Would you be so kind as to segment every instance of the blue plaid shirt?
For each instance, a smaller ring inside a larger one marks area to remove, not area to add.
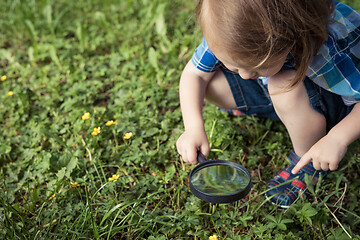
[[[331,24],[328,27],[328,40],[322,46],[311,62],[306,73],[306,76],[323,88],[336,94],[341,95],[345,104],[350,105],[360,101],[360,14],[350,7],[342,3],[335,1],[335,8]],[[206,72],[210,72],[214,71],[222,64],[210,50],[204,38],[202,43],[198,46],[191,59],[194,65],[200,70]],[[284,66],[284,70],[289,68],[287,61]]]

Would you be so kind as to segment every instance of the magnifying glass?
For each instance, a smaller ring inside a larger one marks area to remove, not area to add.
[[[195,196],[207,202],[214,203],[229,203],[240,200],[248,194],[251,188],[251,177],[246,168],[239,164],[230,161],[220,160],[207,160],[199,151],[198,153],[197,159],[200,164],[193,168],[189,175],[190,189]]]

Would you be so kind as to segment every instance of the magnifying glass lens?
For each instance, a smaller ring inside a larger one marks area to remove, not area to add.
[[[193,185],[197,190],[207,194],[214,195],[229,195],[237,193],[243,189],[246,188],[250,181],[249,177],[243,170],[235,168],[230,166],[224,165],[211,165],[200,169],[191,175],[191,179],[190,179]]]

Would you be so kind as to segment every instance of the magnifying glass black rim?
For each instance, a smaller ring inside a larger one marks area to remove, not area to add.
[[[193,168],[189,176],[190,189],[193,194],[197,197],[207,202],[214,203],[229,203],[237,201],[243,198],[250,192],[251,186],[251,178],[250,174],[246,168],[239,164],[230,161],[220,160],[207,160],[207,161],[200,164]],[[198,171],[206,167],[215,166],[221,166],[228,166],[242,171],[246,174],[249,179],[249,182],[246,187],[242,189],[235,193],[226,195],[214,195],[203,192],[195,188],[196,187],[192,184],[191,179],[192,175]]]

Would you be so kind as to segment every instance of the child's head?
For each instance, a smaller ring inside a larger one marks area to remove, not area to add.
[[[271,66],[272,62],[277,61],[285,56],[290,52],[294,55],[296,66],[298,73],[296,79],[290,85],[292,86],[303,79],[309,63],[320,47],[327,39],[327,27],[332,9],[332,0],[200,0],[197,8],[198,18],[201,28],[211,50],[217,55],[220,53],[224,54],[235,64],[245,62],[254,69]]]

